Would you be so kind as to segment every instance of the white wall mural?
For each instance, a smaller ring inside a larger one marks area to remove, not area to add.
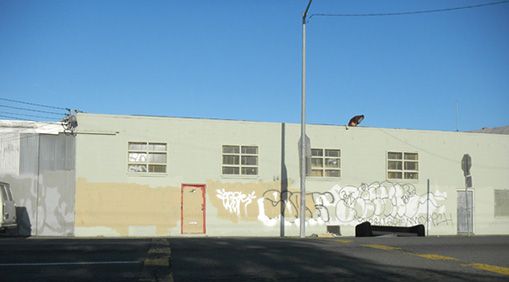
[[[311,225],[349,225],[354,226],[366,220],[375,225],[409,226],[426,223],[428,208],[430,224],[434,226],[452,224],[452,215],[447,213],[445,205],[447,193],[438,191],[417,195],[416,188],[411,184],[401,184],[385,181],[357,186],[345,186],[335,185],[325,192],[311,192],[306,194],[306,222]],[[222,189],[217,191],[217,197],[223,201],[224,208],[231,213],[240,216],[241,203],[244,205],[244,213],[247,217],[247,207],[255,198],[258,206],[256,218],[267,226],[274,226],[280,223],[280,212],[275,216],[269,216],[282,209],[282,204],[285,211],[285,225],[299,225],[300,192],[281,192],[275,189],[267,190],[261,195],[257,196],[254,191],[249,194],[244,194],[240,192],[230,192]]]

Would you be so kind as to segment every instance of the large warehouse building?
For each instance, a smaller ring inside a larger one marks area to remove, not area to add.
[[[10,183],[18,206],[25,209],[25,219],[20,225],[20,233],[36,235],[97,236],[295,236],[299,234],[300,185],[299,150],[300,126],[295,124],[203,119],[138,116],[125,116],[79,113],[77,117],[78,125],[72,134],[39,131],[27,132],[3,123],[0,147],[0,181]],[[330,233],[353,236],[355,225],[365,221],[380,225],[405,226],[424,224],[429,235],[482,234],[509,234],[509,135],[467,132],[453,132],[318,125],[307,125],[307,133],[310,141],[306,186],[306,235]]]

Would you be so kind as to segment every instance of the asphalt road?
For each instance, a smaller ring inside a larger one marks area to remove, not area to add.
[[[310,239],[228,238],[215,238],[171,239],[170,244],[172,252],[172,272],[175,281],[509,281],[509,237],[466,237],[356,238]]]
[[[393,237],[361,238],[311,238],[307,239],[289,238],[206,238],[128,239],[44,239],[0,238],[0,281],[173,281],[269,281],[509,281],[509,236],[475,237],[452,237],[423,237],[397,238]],[[168,259],[171,252],[171,269]]]
[[[31,238],[27,239],[19,238],[0,238],[0,281],[158,281],[159,274],[155,276],[154,271],[162,269],[169,273],[168,262],[169,251],[162,244],[167,240],[137,239],[53,239]],[[166,262],[160,259],[166,255]]]

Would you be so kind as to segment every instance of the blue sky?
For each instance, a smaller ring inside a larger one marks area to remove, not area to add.
[[[49,1],[0,0],[0,97],[75,109],[96,113],[176,116],[300,123],[301,15],[308,0],[129,1],[125,0]],[[307,26],[308,38],[307,123],[344,124],[355,114],[365,114],[362,126],[442,130],[466,130],[509,125],[509,4],[441,13],[386,17],[313,17]],[[491,2],[468,0],[393,0],[314,0],[310,13],[358,13],[391,12],[445,8]]]

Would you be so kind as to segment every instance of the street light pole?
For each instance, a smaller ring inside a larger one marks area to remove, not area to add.
[[[306,207],[305,203],[306,189],[306,148],[307,144],[306,137],[306,125],[305,121],[306,115],[306,29],[307,13],[313,0],[309,0],[308,4],[303,14],[302,19],[302,70],[301,93],[301,129],[300,156],[301,154],[300,163],[301,161],[300,170],[301,168],[300,177],[300,186],[301,190],[300,197],[301,198],[300,205],[300,238],[305,238],[305,217]]]

